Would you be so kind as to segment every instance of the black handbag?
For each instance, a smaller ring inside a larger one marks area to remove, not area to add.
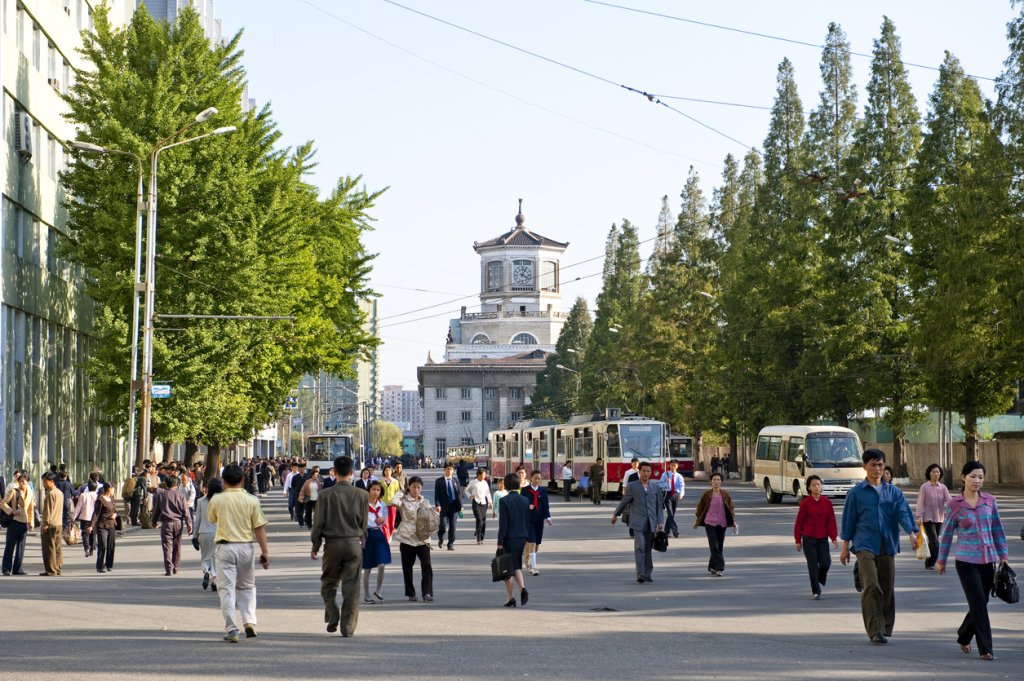
[[[6,528],[10,526],[14,519],[14,513],[9,514],[1,510],[0,511],[0,528]],[[11,505],[12,511],[16,512],[20,495],[20,493],[16,490],[12,499],[12,503]]]
[[[1020,598],[1019,589],[1016,578],[1016,574],[1012,568],[1007,564],[1003,563],[997,570],[995,576],[993,585],[992,594],[1010,605],[1019,602]]]
[[[660,552],[666,552],[668,547],[668,533],[663,530],[657,530],[653,538],[653,550]]]
[[[514,572],[512,569],[512,556],[499,551],[491,561],[492,582],[497,582],[506,580],[512,577]]]

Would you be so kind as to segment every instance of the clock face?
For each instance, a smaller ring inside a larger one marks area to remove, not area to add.
[[[512,274],[513,284],[517,286],[532,286],[533,282],[533,270],[531,265],[527,264],[519,264],[514,267]]]

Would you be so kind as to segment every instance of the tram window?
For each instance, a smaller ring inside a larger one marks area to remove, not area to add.
[[[622,457],[618,430],[618,426],[614,424],[608,425],[606,444],[607,442],[608,456],[609,458]]]

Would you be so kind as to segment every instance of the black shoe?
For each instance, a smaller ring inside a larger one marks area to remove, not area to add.
[[[504,607],[509,607],[513,608],[517,607],[517,603],[516,603],[515,597],[511,598],[506,602],[505,601]]]
[[[522,606],[526,605],[529,599],[529,593],[525,588],[520,591],[520,601]]]
[[[677,531],[673,531],[673,536],[674,538],[678,538],[679,536],[679,532]]]
[[[207,571],[203,576],[202,586],[203,590],[207,590],[209,586],[210,580],[210,575]]]
[[[645,578],[642,576],[638,576],[636,579],[637,583],[642,584],[646,582]]]
[[[37,576],[54,576],[54,573],[42,572]]]
[[[879,633],[873,636],[872,636],[870,640],[873,645],[884,645],[888,643],[887,638],[883,634]]]
[[[165,569],[165,576],[171,576],[172,573],[170,569]]]
[[[14,573],[15,576],[27,576],[27,573],[23,570],[21,570]]]
[[[448,545],[447,548],[448,551],[454,551],[454,547],[452,545]]]
[[[211,591],[213,592],[217,592],[217,586],[215,582],[214,582],[212,583],[211,584]]]
[[[335,621],[327,623],[326,631],[329,633],[335,633],[338,629],[339,623]]]
[[[439,539],[438,542],[438,547],[439,549],[443,548],[443,539]]]
[[[2,572],[3,576],[11,576],[13,572],[9,571],[4,571]]]
[[[97,568],[97,572],[100,573],[104,573],[106,572],[105,568],[104,568],[100,567],[102,568]]]
[[[245,634],[246,638],[255,638],[258,636],[254,626],[255,625],[244,625]]]

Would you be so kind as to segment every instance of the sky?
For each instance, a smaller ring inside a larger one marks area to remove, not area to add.
[[[919,0],[838,2],[687,2],[680,0],[514,0],[216,0],[215,11],[227,36],[241,29],[250,96],[271,106],[287,147],[314,140],[320,165],[309,179],[327,194],[343,176],[360,176],[368,190],[387,189],[371,212],[375,229],[364,237],[369,251],[377,254],[370,286],[379,293],[382,384],[416,388],[416,366],[443,358],[448,319],[479,304],[479,258],[471,246],[514,227],[520,197],[528,229],[570,245],[562,259],[563,308],[582,295],[593,309],[599,287],[605,239],[612,225],[627,219],[639,229],[645,257],[650,251],[663,195],[675,212],[690,165],[700,174],[707,197],[718,183],[726,153],[741,158],[750,147],[760,147],[766,134],[779,63],[787,57],[793,62],[805,111],[816,107],[821,86],[818,65],[829,22],[841,24],[854,51],[869,55],[885,14],[895,22],[907,67],[919,108],[924,114],[945,50],[956,55],[990,98],[1007,53],[1006,24],[1015,14],[1008,0]],[[861,108],[870,71],[869,57],[852,57]],[[626,88],[656,95],[670,109]],[[696,102],[692,98],[745,106]]]

